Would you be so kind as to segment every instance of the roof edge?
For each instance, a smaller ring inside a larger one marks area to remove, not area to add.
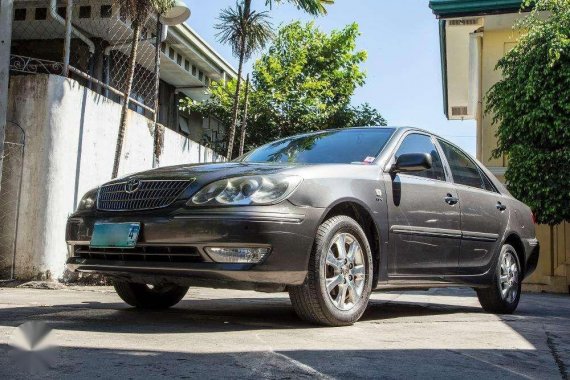
[[[180,32],[181,35],[192,40],[196,45],[196,46],[200,48],[208,55],[227,72],[233,77],[237,79],[237,70],[211,46],[196,32],[186,23],[184,23],[170,27]]]
[[[446,40],[446,20],[440,18],[439,23],[440,51],[441,67],[442,90],[443,98],[443,109],[445,117],[449,119],[448,93],[447,63]]]
[[[429,5],[433,12],[438,18],[457,17],[476,15],[504,13],[509,13],[518,11],[522,5],[522,0],[430,0]]]

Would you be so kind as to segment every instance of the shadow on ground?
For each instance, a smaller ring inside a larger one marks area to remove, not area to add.
[[[228,352],[192,353],[205,341],[217,334],[226,334],[230,337],[239,332],[249,332],[243,336],[253,340],[260,333],[289,331],[293,334],[314,334],[320,330],[331,336],[331,329],[308,325],[296,317],[288,299],[283,297],[247,298],[188,299],[170,310],[142,312],[114,302],[88,302],[49,306],[31,306],[0,309],[0,326],[16,327],[29,320],[45,321],[54,329],[78,333],[106,333],[110,340],[132,333],[144,340],[164,334],[193,334],[180,336],[180,345],[176,350],[171,343],[166,350],[89,348],[65,344],[52,350],[51,363],[35,374],[43,378],[111,377],[146,378],[168,377],[245,378],[310,378],[315,377],[386,378],[433,377],[458,378],[494,377],[509,378],[568,378],[565,355],[570,345],[570,302],[568,297],[525,295],[516,315],[499,317],[503,323],[526,339],[536,349],[385,349],[381,343],[372,349],[360,347],[358,337],[343,349],[329,349],[326,337],[318,348],[272,350],[270,340],[258,350],[243,350],[238,340],[235,349]],[[377,334],[372,325],[411,323],[415,324],[430,318],[438,323],[456,323],[468,330],[474,320],[481,322],[485,315],[479,307],[447,304],[438,298],[438,302],[416,303],[398,300],[372,300],[361,322],[354,327],[333,329],[335,334],[351,334],[357,329],[369,329],[370,334]],[[30,377],[30,373],[21,368],[21,361],[9,359],[16,353],[11,346],[0,344],[0,371],[22,378]],[[384,329],[386,346],[394,343]],[[459,292],[461,297],[473,297],[472,293]]]

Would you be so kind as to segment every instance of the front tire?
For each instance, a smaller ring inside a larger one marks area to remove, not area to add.
[[[516,251],[511,245],[505,244],[502,248],[499,256],[494,278],[492,285],[488,288],[476,289],[477,295],[480,303],[484,310],[490,313],[499,314],[510,314],[515,311],[519,303],[522,285],[522,275],[520,263]]]
[[[372,254],[366,235],[360,225],[353,219],[347,216],[336,216],[327,220],[319,226],[311,255],[309,261],[308,275],[303,285],[289,287],[289,294],[293,307],[300,318],[313,323],[329,326],[344,326],[353,324],[361,317],[367,306],[371,291],[373,274]]]
[[[132,306],[143,309],[165,309],[176,305],[185,295],[190,287],[184,286],[180,286],[172,284],[156,285],[150,285],[138,283],[120,281],[116,281],[114,285],[116,292],[123,301]]]

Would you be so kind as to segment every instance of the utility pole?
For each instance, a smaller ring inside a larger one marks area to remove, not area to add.
[[[11,36],[12,30],[13,0],[0,0],[0,188],[1,186],[4,151],[5,132],[7,121],[8,92],[10,65]]]

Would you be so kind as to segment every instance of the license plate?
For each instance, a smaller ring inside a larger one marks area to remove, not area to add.
[[[141,227],[141,223],[95,223],[90,246],[96,248],[134,248],[136,245]]]

